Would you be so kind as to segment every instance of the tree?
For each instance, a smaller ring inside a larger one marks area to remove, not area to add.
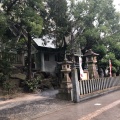
[[[70,30],[68,29],[70,28],[67,12],[68,8],[67,5],[67,1],[65,0],[45,0],[46,4],[46,14],[43,15],[45,15],[44,18],[45,18],[44,21],[44,28],[43,32],[44,36],[46,34],[50,34],[48,35],[56,38],[56,39],[55,43],[57,47],[63,47],[63,43],[65,46],[65,37],[68,36]]]
[[[86,50],[91,49],[96,50],[100,55],[98,60],[100,61],[106,54],[109,54],[109,52],[115,52],[115,57],[118,58],[118,56],[115,51],[119,51],[119,47],[117,47],[116,43],[118,43],[119,45],[120,39],[120,34],[119,36],[120,26],[119,22],[120,18],[120,13],[117,13],[112,3],[113,3],[113,0],[95,0],[97,1],[89,0],[84,0],[77,2],[72,1],[74,0],[70,0],[71,2],[70,10],[71,12],[72,20],[74,23],[74,29],[76,29],[76,41],[80,42],[82,49],[83,54],[84,54]]]
[[[28,74],[27,79],[30,80],[31,78],[31,39],[35,36],[39,36],[42,30],[43,18],[42,20],[41,14],[44,8],[43,5],[43,1],[41,0],[12,0],[14,1],[8,0],[4,0],[3,3],[3,7],[4,15],[5,13],[7,20],[8,25],[9,23],[9,28],[13,33],[17,40],[17,41],[22,37],[24,37],[25,38],[27,42],[28,54]]]
[[[69,4],[64,0],[61,1],[57,0],[48,0],[47,3],[49,10],[47,20],[52,21],[45,25],[49,26],[51,25],[50,30],[52,27],[52,33],[57,36],[57,40],[64,40],[65,36],[71,36],[71,38],[74,44],[74,48],[71,49],[76,49],[77,44],[81,43],[81,46],[83,54],[84,54],[86,50],[91,49],[91,48],[101,55],[98,58],[98,63],[99,67],[101,67],[101,63],[102,57],[103,59],[107,53],[108,55],[110,51],[115,53],[115,58],[118,59],[119,57],[119,53],[118,55],[119,49],[118,45],[114,44],[117,43],[119,44],[119,40],[120,34],[119,36],[120,26],[119,22],[120,18],[120,14],[116,12],[114,7],[112,3],[113,3],[113,0],[95,0],[97,1],[89,0],[76,1],[74,0],[68,0]],[[72,47],[70,43],[70,48]]]
[[[112,66],[112,73],[117,73],[117,71],[119,75],[120,70],[119,72],[120,65],[120,61],[116,59],[115,54],[110,52],[102,58],[100,64],[102,67],[105,73],[106,68],[107,69],[109,69],[109,60],[111,60]]]

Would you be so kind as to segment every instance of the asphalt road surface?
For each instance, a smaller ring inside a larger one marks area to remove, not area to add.
[[[37,115],[31,120],[120,120],[120,90],[114,92],[107,94],[106,94],[102,96],[91,99],[78,103],[71,104],[60,109],[52,112],[48,112],[48,113],[42,116]]]

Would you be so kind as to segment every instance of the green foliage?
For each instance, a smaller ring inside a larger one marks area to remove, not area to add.
[[[35,1],[30,0],[24,1],[20,2],[22,1],[17,1],[13,2],[12,0],[12,2],[8,0],[4,0],[3,3],[3,9],[7,16],[6,17],[8,18],[10,26],[11,25],[17,25],[21,30],[21,27],[27,30],[29,29],[32,35],[40,35],[42,28],[43,21],[41,16],[41,12],[44,8],[43,5],[42,0],[33,0]]]
[[[112,73],[116,73],[117,71],[117,70],[113,65],[112,67]]]
[[[5,81],[3,83],[2,89],[3,87],[3,90],[7,91],[7,94],[10,94],[11,93],[14,86],[11,84],[9,83],[11,82]]]
[[[10,78],[9,78],[9,75],[8,74],[6,75],[2,73],[0,73],[0,88],[2,88],[3,92],[5,92],[6,94],[9,94],[13,92],[12,90],[13,90],[13,88],[15,88],[15,85],[14,84],[11,84],[11,82],[9,81]],[[6,93],[7,92],[7,93]]]
[[[30,28],[31,34],[34,35],[40,35],[42,28],[43,21],[40,15],[35,13],[37,12],[32,10],[34,9],[28,7],[26,9],[25,7],[23,14],[22,12],[22,16],[21,20],[27,28]]]
[[[46,2],[46,9],[45,13],[46,13],[44,17],[45,19],[44,18],[44,23],[43,25],[44,29],[42,33],[45,35],[46,35],[46,34],[50,36],[52,35],[56,37],[57,41],[55,41],[56,45],[58,46],[56,47],[60,47],[62,46],[64,42],[65,36],[68,36],[70,32],[70,23],[69,18],[67,12],[68,11],[67,2],[66,0],[45,0]]]
[[[7,26],[7,23],[5,15],[1,12],[0,13],[0,39],[3,35],[3,33],[4,33]]]
[[[0,72],[4,75],[9,75],[11,71],[11,67],[10,62],[5,59],[1,59],[3,60],[0,60]]]
[[[73,0],[68,0],[72,3],[70,7],[71,8],[70,10],[72,14],[74,24],[75,24],[74,28],[78,28],[78,33],[76,34],[79,34],[76,39],[77,40],[78,40],[81,45],[82,50],[83,48],[83,52],[84,52],[89,49],[93,49],[93,51],[99,54],[98,59],[98,67],[102,67],[104,70],[108,68],[109,64],[108,64],[109,59],[111,59],[113,67],[117,70],[115,71],[119,71],[120,67],[119,63],[120,57],[120,44],[119,46],[120,40],[120,33],[119,35],[120,27],[120,13],[118,13],[115,11],[115,7],[113,5],[113,0],[94,0],[96,1],[90,0],[83,0],[75,3]]]
[[[9,82],[11,70],[11,63],[7,60],[9,60],[9,58],[8,54],[3,53],[5,54],[3,55],[1,60],[0,61],[0,86],[3,90],[7,92],[7,94],[10,94],[14,86],[15,85],[13,85]]]
[[[3,74],[4,73],[0,73],[0,87],[2,87],[4,81]]]
[[[4,0],[3,3],[3,13],[6,18],[7,18],[8,28],[7,30],[6,28],[6,33],[3,35],[5,36],[3,40],[4,42],[4,39],[8,39],[6,40],[8,44],[7,46],[9,46],[10,43],[7,41],[12,41],[12,46],[14,46],[13,50],[19,51],[19,53],[25,51],[23,50],[26,50],[21,48],[25,48],[26,43],[27,45],[28,58],[28,75],[30,80],[31,68],[31,42],[32,38],[37,37],[41,34],[43,28],[43,24],[42,11],[44,10],[43,1],[45,0],[25,0],[21,1],[17,0],[12,1],[10,0]],[[23,38],[27,41],[19,45],[18,41]]]
[[[93,47],[93,51],[94,51],[100,55],[97,57],[99,61],[100,60],[107,54],[107,50],[106,46],[102,44],[102,45],[95,46]]]
[[[116,42],[118,43],[112,43],[110,46],[110,51],[114,53],[117,59],[120,60],[120,42]]]
[[[78,2],[74,8],[73,14],[78,26],[80,27],[80,31],[82,31],[82,32],[79,37],[83,36],[85,36],[81,38],[84,38],[86,42],[85,46],[85,49],[89,49],[93,47],[93,45],[97,45],[102,44],[106,42],[106,38],[107,38],[109,42],[108,36],[110,38],[115,37],[115,34],[117,34],[120,28],[119,21],[120,17],[120,14],[116,13],[115,10],[115,9],[112,3],[114,1],[110,0],[97,0],[95,1],[91,0],[87,1],[83,0],[83,1]]]
[[[111,53],[109,53],[104,57],[102,59],[100,63],[102,66],[102,68],[107,69],[105,68],[109,68],[109,60],[111,60],[112,66],[112,70],[114,73],[119,72],[120,65],[120,61],[116,59],[115,54],[110,52]]]
[[[42,79],[41,76],[36,77],[38,78],[34,78],[30,80],[25,80],[24,83],[24,90],[28,92],[33,92],[38,89],[41,79]]]
[[[50,8],[49,14],[50,12],[50,17],[54,20],[58,28],[59,27],[64,27],[64,25],[66,25],[67,20],[66,22],[67,13],[66,15],[67,9],[67,4],[66,0],[60,0],[62,1],[54,0],[48,0],[47,3]]]

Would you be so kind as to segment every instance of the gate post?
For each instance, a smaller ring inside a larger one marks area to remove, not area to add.
[[[79,83],[78,79],[77,70],[74,66],[71,72],[72,72],[72,80],[73,92],[72,91],[73,95],[73,102],[76,103],[80,102],[80,90]]]

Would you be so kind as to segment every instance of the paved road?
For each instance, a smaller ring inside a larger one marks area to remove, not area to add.
[[[55,94],[58,93],[58,90],[48,90],[44,91],[39,93],[39,92],[35,94],[30,94],[24,95],[21,97],[16,98],[4,101],[0,101],[0,120],[31,120],[39,115],[40,116],[42,116],[48,113],[48,112],[52,112],[56,110],[60,109],[71,104],[71,101],[67,102],[69,101],[60,100],[55,98]]]
[[[120,120],[120,91],[117,91],[107,94],[106,95],[91,99],[92,100],[86,100],[86,101],[75,104],[71,104],[65,107],[60,109],[53,112],[49,112],[45,115],[40,117],[39,115],[35,116],[34,117],[32,120]]]

